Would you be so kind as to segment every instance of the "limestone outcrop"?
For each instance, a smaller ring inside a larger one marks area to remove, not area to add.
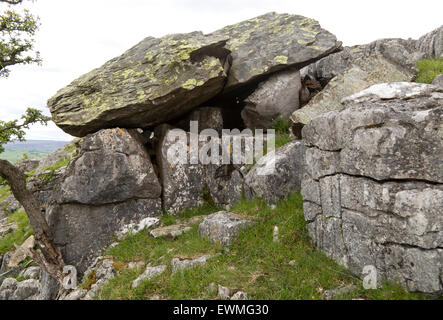
[[[443,90],[434,86],[409,83],[390,83],[376,85],[344,99],[345,109],[328,113],[311,120],[303,130],[303,140],[307,147],[306,156],[307,171],[302,184],[305,216],[310,234],[316,246],[323,250],[326,254],[347,267],[354,273],[361,276],[365,266],[371,265],[376,267],[379,281],[386,279],[399,283],[409,290],[432,293],[442,291],[441,277],[443,273],[443,218],[441,209],[443,205],[443,168],[441,160],[443,149],[442,137],[443,103]]]
[[[147,217],[155,217],[161,213],[161,187],[151,162],[149,155],[141,141],[141,135],[135,130],[130,130],[117,128],[99,131],[84,138],[76,157],[72,159],[68,166],[52,191],[52,196],[46,212],[50,225],[54,233],[54,243],[61,248],[66,263],[77,266],[79,274],[83,273],[96,257],[100,255],[104,249],[111,244],[112,240],[125,225],[138,224]]]

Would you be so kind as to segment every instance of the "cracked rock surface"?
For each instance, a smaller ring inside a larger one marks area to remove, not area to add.
[[[307,171],[302,183],[305,216],[310,234],[316,246],[332,258],[361,277],[364,266],[373,265],[377,268],[378,282],[386,279],[400,284],[409,290],[430,293],[441,292],[443,288],[443,166],[441,159],[443,152],[443,89],[434,86],[410,83],[387,83],[373,86],[344,100],[345,110],[325,114],[314,119],[303,129],[304,142],[308,148],[306,153]]]

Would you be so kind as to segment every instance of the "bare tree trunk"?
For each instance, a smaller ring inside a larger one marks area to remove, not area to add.
[[[40,265],[43,269],[62,284],[64,276],[63,273],[64,262],[61,253],[53,244],[53,235],[47,223],[38,201],[30,191],[26,188],[26,177],[19,169],[6,160],[0,160],[0,176],[8,181],[11,189],[14,196],[24,208],[34,232],[36,242],[40,248],[41,254],[37,253],[35,250],[31,250],[31,254],[34,261]]]

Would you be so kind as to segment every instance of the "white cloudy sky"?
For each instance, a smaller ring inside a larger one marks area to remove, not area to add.
[[[57,90],[68,84],[77,77],[100,65],[131,47],[147,36],[161,36],[166,34],[188,32],[199,30],[208,33],[227,25],[251,18],[271,11],[303,15],[318,20],[324,28],[335,34],[345,45],[364,44],[380,38],[395,37],[416,38],[440,26],[443,22],[442,16],[443,8],[442,2],[438,0],[373,0],[369,1],[343,0],[161,0],[39,0],[27,6],[41,18],[41,25],[37,39],[36,47],[41,53],[43,60],[43,66],[22,66],[14,67],[9,78],[0,80],[0,120],[10,120],[19,117],[27,107],[36,107],[47,111],[46,102]],[[72,139],[53,124],[46,127],[36,126],[28,132],[27,139],[71,140]]]

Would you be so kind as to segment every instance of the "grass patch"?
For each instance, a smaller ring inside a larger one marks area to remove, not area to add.
[[[8,197],[11,195],[12,195],[10,188],[7,184],[6,186],[0,187],[0,202],[2,202]]]
[[[418,73],[417,77],[415,81],[419,83],[424,83],[431,84],[434,80],[437,75],[442,74],[443,74],[443,58],[435,58],[433,59],[425,59],[417,62],[418,72]]]
[[[125,299],[144,300],[156,295],[166,299],[215,299],[216,295],[206,290],[211,282],[247,292],[251,299],[309,299],[324,299],[324,291],[351,284],[356,285],[358,289],[338,298],[343,299],[361,298],[374,299],[420,299],[421,295],[407,293],[399,286],[388,284],[377,290],[367,291],[361,287],[361,280],[314,248],[309,238],[303,214],[301,194],[296,194],[278,204],[273,210],[260,200],[243,200],[231,210],[242,215],[252,216],[257,222],[254,227],[244,231],[228,250],[224,250],[221,246],[214,244],[198,236],[198,226],[194,226],[192,230],[177,239],[153,239],[147,232],[131,235],[106,253],[119,261],[143,261],[154,266],[164,264],[168,266],[168,270],[163,274],[151,280],[144,280],[137,289],[132,289],[131,284],[143,270],[124,270],[115,278],[106,284],[99,299]],[[170,268],[170,263],[173,257],[197,257],[202,255],[220,253],[221,254],[209,260],[206,265],[172,274]],[[280,228],[280,243],[272,242],[274,225]],[[202,214],[201,208],[195,212],[187,211],[186,216]],[[293,265],[288,264],[293,260]]]
[[[14,244],[21,245],[27,238],[33,234],[33,231],[29,224],[29,220],[26,213],[23,211],[19,211],[9,216],[9,220],[16,223],[18,227],[17,231],[14,232],[0,239],[0,255],[2,255],[14,248]]]
[[[47,167],[42,170],[44,171],[55,171],[63,167],[65,167],[69,164],[70,160],[70,156],[69,156],[62,158],[50,166]]]

